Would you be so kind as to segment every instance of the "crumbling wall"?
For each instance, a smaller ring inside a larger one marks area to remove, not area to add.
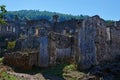
[[[96,30],[96,34],[95,43],[96,53],[97,63],[104,62],[104,61],[108,61],[110,58],[110,56],[108,52],[108,47],[109,47],[107,43],[107,38],[109,41],[109,36],[108,38],[109,34],[107,34],[106,27],[104,26],[97,26]]]
[[[81,26],[80,26],[78,34],[78,46],[80,53],[78,53],[80,57],[79,62],[78,60],[79,67],[80,69],[84,69],[88,68],[92,65],[95,65],[96,63],[96,55],[95,57],[96,54],[95,45],[94,41],[96,36],[96,28],[94,23],[93,25],[93,21],[92,18],[88,19],[83,21]]]
[[[57,33],[51,32],[49,36],[50,44],[49,49],[50,47],[50,58],[51,64],[53,64],[57,62],[61,62],[59,63],[63,62],[62,63],[69,61],[71,60],[69,59],[73,56],[73,52],[72,49],[73,51],[72,45],[73,47],[72,43],[74,42],[71,42],[71,37],[63,35]]]
[[[74,54],[73,50],[72,46],[73,48],[73,44],[72,43],[74,42],[71,42],[71,37],[63,35],[58,33],[50,32],[49,34],[45,35],[41,34],[39,38],[40,43],[39,52],[40,50],[38,57],[38,66],[41,67],[47,67],[51,65],[55,65],[57,63],[61,63],[70,62],[70,59],[73,55]]]
[[[111,32],[110,30],[111,37],[109,45],[108,43],[109,47],[109,52],[111,56],[112,60],[118,59],[117,58],[119,55],[120,57],[120,28],[118,27],[112,27],[110,28]]]
[[[79,26],[75,20],[73,26],[74,27],[76,28],[75,33],[75,35],[71,37],[71,36],[53,32],[48,29],[45,25],[40,28],[37,32],[37,37],[33,36],[29,36],[26,38],[17,40],[16,45],[17,48],[20,48],[20,50],[39,48],[39,53],[34,55],[35,54],[31,54],[28,56],[24,55],[25,58],[20,57],[23,55],[19,54],[18,54],[12,55],[14,54],[9,54],[5,55],[6,63],[8,60],[8,63],[12,64],[17,66],[17,65],[21,67],[28,66],[36,65],[40,67],[47,67],[50,65],[52,65],[58,63],[64,63],[71,62],[71,59],[75,58],[76,63],[78,63],[78,67],[81,69],[85,69],[89,68],[94,65],[101,64],[102,62],[111,61],[112,61],[117,58],[116,57],[120,55],[120,29],[119,25],[109,27],[105,25],[105,21],[98,16],[92,16],[94,17],[87,18],[83,20],[81,20],[80,19]],[[20,61],[21,59],[21,61],[19,64],[16,62]],[[66,24],[69,23],[68,21]],[[70,24],[68,25],[71,25],[71,21]],[[55,26],[59,25],[60,23]],[[21,63],[26,62],[23,64]]]
[[[39,40],[40,42],[39,52],[38,59],[38,66],[43,67],[48,67],[49,63],[49,56],[48,52],[49,54],[48,49],[48,37],[46,36],[40,36]]]
[[[33,52],[18,52],[6,53],[4,57],[4,63],[14,66],[21,69],[27,70],[31,69],[33,65],[36,65],[37,67],[37,56],[38,52],[31,51]]]
[[[108,59],[107,50],[108,50],[107,47],[107,42],[106,44],[107,37],[106,26],[105,28],[104,20],[103,20],[98,16],[95,16],[91,17],[82,21],[81,25],[79,25],[78,32],[78,37],[77,35],[78,41],[77,39],[78,46],[77,44],[78,48],[74,49],[79,51],[79,53],[75,55],[79,55],[79,58],[77,62],[78,63],[78,67],[81,69],[85,69],[89,68],[94,65],[96,65],[100,62],[105,60]]]
[[[39,43],[40,45],[39,37],[31,36],[32,37],[21,38],[16,41],[15,49],[18,50],[22,50],[22,51],[26,49],[39,49]]]
[[[119,47],[120,41],[120,34],[119,36],[120,32],[120,29],[117,29],[120,27],[117,27],[117,28],[113,26],[109,27],[107,27],[104,25],[100,26],[98,26],[96,32],[97,30],[96,40],[95,38],[96,50],[97,62],[99,63],[108,62],[116,60],[116,56],[120,55],[120,45]]]
[[[120,55],[120,45],[119,47],[120,41],[120,29],[119,25],[106,25],[105,22],[106,21],[104,21],[99,18],[98,19],[98,20],[103,21],[100,26],[97,26],[97,30],[96,31],[97,33],[95,41],[96,46],[96,50],[97,62],[101,64],[101,63],[106,62],[110,62],[118,59],[115,58],[119,55]]]

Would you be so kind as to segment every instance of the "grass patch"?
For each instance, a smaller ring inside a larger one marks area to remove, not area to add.
[[[16,77],[5,72],[2,72],[0,76],[0,80],[18,80]]]
[[[0,63],[2,63],[4,58],[3,56],[1,59],[0,57]]]

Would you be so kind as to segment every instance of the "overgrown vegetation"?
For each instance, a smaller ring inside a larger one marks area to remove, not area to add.
[[[110,26],[114,24],[114,21],[112,20],[106,20],[106,25],[110,25]]]
[[[0,24],[4,24],[5,26],[6,22],[2,19],[4,18],[4,14],[8,11],[4,8],[7,6],[3,5],[0,5]]]
[[[3,56],[1,59],[0,57],[0,63],[2,63],[4,58]]]
[[[5,66],[4,68],[3,62],[2,64],[4,57],[3,57],[1,58],[0,59],[0,80],[18,80],[17,77],[14,76],[7,73],[7,70]]]
[[[68,65],[63,68],[63,72],[68,72],[77,70],[77,66],[75,64],[72,64]]]
[[[9,41],[7,47],[7,49],[14,49],[15,47],[16,41]]]
[[[11,75],[4,71],[2,72],[1,72],[0,76],[0,80],[18,80],[15,76]]]

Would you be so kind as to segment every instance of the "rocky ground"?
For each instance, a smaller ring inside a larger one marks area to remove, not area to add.
[[[90,74],[92,74],[96,76],[100,77],[104,80],[120,80],[120,62],[116,62],[118,63],[110,63],[99,66],[97,66],[93,67],[90,71]]]
[[[47,68],[33,68],[33,70],[29,71],[24,71],[17,69],[14,68],[16,67],[5,66],[0,59],[0,80],[120,80],[120,62],[110,63],[104,64],[97,66],[95,66],[91,68],[88,70],[84,71],[80,71],[76,70],[76,66],[74,64],[68,65],[64,64],[66,65],[60,65],[62,64],[53,67]],[[1,72],[5,73],[4,74],[2,77]]]

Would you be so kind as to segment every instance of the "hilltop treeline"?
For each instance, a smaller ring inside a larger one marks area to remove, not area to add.
[[[16,19],[23,20],[27,20],[25,19],[29,20],[33,20],[46,19],[50,21],[52,20],[52,16],[55,15],[59,15],[59,21],[61,21],[73,19],[82,19],[90,17],[86,15],[80,15],[74,16],[70,14],[64,14],[53,12],[46,11],[32,10],[21,10],[19,11],[7,11],[9,12],[5,14],[4,17],[8,19],[6,20],[11,20],[9,21]]]

